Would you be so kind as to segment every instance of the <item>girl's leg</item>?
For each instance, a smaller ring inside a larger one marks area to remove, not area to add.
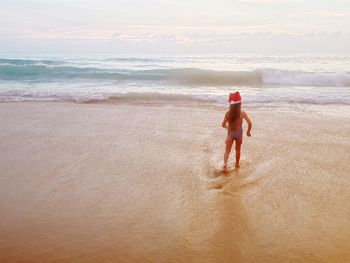
[[[226,141],[226,145],[224,157],[224,165],[223,169],[226,170],[227,168],[227,163],[229,156],[232,147],[233,141],[229,136],[227,136]]]
[[[241,150],[242,138],[241,138],[237,140],[236,141],[235,147],[236,155],[236,162],[235,167],[238,168],[240,167],[240,156]]]

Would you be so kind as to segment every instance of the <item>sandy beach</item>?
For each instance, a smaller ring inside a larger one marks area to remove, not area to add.
[[[7,262],[346,262],[350,261],[350,114],[347,106],[328,106],[252,107],[246,108],[253,122],[252,137],[243,139],[241,168],[235,171],[232,154],[230,160],[229,172],[226,177],[221,171],[226,131],[220,127],[225,108],[219,106],[154,103],[132,105],[127,103],[102,104],[47,103],[0,103],[0,174],[0,262]]]

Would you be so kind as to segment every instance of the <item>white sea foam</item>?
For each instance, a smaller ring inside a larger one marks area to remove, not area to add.
[[[326,55],[318,56],[259,56],[255,55],[207,56],[126,56],[122,57],[110,56],[86,56],[72,57],[68,55],[62,56],[26,56],[14,58],[0,55],[0,101],[53,100],[88,101],[92,102],[99,101],[109,102],[128,101],[150,101],[154,100],[174,102],[178,101],[191,102],[217,103],[222,104],[226,103],[227,92],[239,89],[244,97],[245,103],[299,103],[322,104],[337,104],[350,105],[350,56],[330,56]]]
[[[350,87],[350,72],[313,72],[291,71],[286,70],[266,69],[261,69],[257,71],[262,75],[262,82],[265,84],[295,85],[302,86],[316,86],[320,87],[324,86],[329,87],[335,86],[336,87]]]

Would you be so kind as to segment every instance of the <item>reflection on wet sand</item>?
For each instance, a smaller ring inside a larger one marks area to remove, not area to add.
[[[0,262],[260,262],[350,262],[349,244],[350,240],[350,188],[349,169],[350,131],[349,118],[316,114],[302,115],[297,111],[254,109],[250,114],[255,124],[252,138],[243,141],[241,169],[233,169],[231,160],[228,174],[221,172],[225,133],[220,127],[223,109],[218,108],[161,106],[40,103],[20,103],[14,104],[0,104],[2,157],[0,161],[1,176],[0,181]],[[343,127],[335,132],[333,127]]]

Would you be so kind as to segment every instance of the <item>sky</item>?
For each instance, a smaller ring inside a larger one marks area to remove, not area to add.
[[[155,0],[16,0],[0,0],[0,52],[83,52],[152,53],[227,53],[246,52],[261,53],[286,52],[307,52],[350,53],[350,0]]]

